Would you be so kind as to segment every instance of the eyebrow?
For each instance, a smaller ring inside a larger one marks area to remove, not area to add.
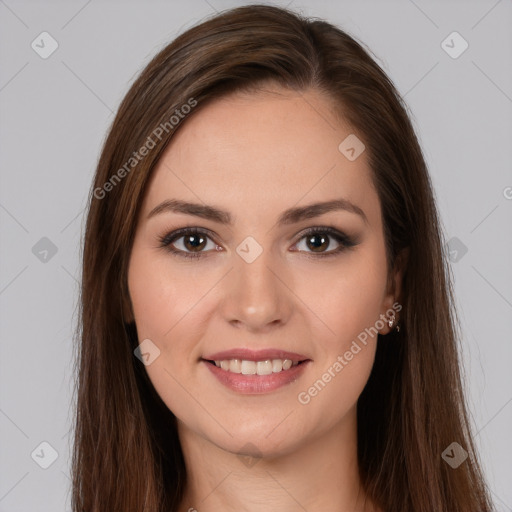
[[[329,212],[343,210],[358,215],[368,224],[368,220],[363,210],[358,206],[343,198],[324,202],[316,203],[301,207],[295,207],[285,210],[280,216],[277,223],[279,225],[288,225],[297,223],[303,220],[313,218]],[[146,219],[165,212],[180,213],[199,217],[230,226],[233,224],[233,218],[230,213],[212,206],[184,201],[175,199],[170,199],[161,203],[151,210]]]

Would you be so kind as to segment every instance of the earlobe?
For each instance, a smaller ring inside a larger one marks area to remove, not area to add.
[[[382,335],[386,335],[395,330],[398,332],[400,330],[398,313],[402,308],[400,304],[397,301],[393,302],[394,298],[390,295],[390,301],[386,300],[385,305],[390,304],[384,312],[380,316],[380,320],[375,324],[381,326],[378,332]]]
[[[397,316],[395,312],[396,311],[398,310],[399,305],[401,310],[401,307],[398,302],[395,302],[392,307],[391,312],[391,313],[388,317],[388,326],[389,330],[388,333],[392,331],[394,328],[398,333],[400,330],[400,326],[398,322]],[[396,307],[397,309],[394,308]]]

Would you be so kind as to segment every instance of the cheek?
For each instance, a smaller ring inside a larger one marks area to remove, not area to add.
[[[348,254],[333,265],[311,266],[303,273],[309,277],[297,286],[297,295],[304,298],[311,311],[310,315],[318,317],[327,329],[322,329],[322,337],[325,341],[324,351],[331,353],[335,350],[342,350],[362,332],[375,325],[382,310],[382,306],[386,291],[386,284],[387,278],[385,257],[377,248],[367,247],[356,252]]]
[[[332,308],[328,321],[335,334],[327,335],[317,339],[318,345],[318,356],[307,379],[297,394],[296,399],[307,421],[315,425],[321,419],[318,429],[324,431],[337,424],[354,409],[371,373],[375,356],[377,336],[372,329],[378,317],[377,302],[369,300],[348,300],[348,296],[344,294],[338,297],[337,307]]]
[[[194,340],[201,338],[197,331],[200,324],[200,315],[204,316],[203,304],[199,300],[207,291],[210,279],[203,274],[200,278],[188,272],[180,272],[179,267],[168,254],[157,255],[152,251],[140,248],[134,243],[128,274],[128,286],[140,343],[148,339],[158,348],[159,354],[145,369],[156,391],[168,408],[180,417],[184,410],[190,421],[204,413],[200,408],[196,410],[194,401],[187,390],[192,388],[190,377],[183,369],[192,367],[198,357]]]
[[[298,401],[313,417],[323,416],[328,424],[333,424],[341,419],[356,403],[370,375],[374,360],[377,337],[376,331],[383,326],[379,323],[386,284],[386,263],[384,253],[376,246],[353,254],[336,268],[323,275],[325,268],[309,272],[308,287],[309,299],[314,311],[328,328],[323,334],[315,339],[318,357],[313,373],[297,397]],[[307,293],[305,289],[301,293]]]
[[[172,261],[173,255],[161,254],[156,254],[134,247],[130,263],[128,275],[128,286],[140,339],[149,338],[154,340],[165,346],[165,340],[172,338],[177,325],[182,322],[196,306],[200,298],[215,282],[213,278],[209,280],[208,275],[180,271],[180,266]]]

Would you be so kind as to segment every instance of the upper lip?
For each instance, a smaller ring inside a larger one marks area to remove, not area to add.
[[[235,359],[253,361],[261,361],[275,359],[287,359],[292,360],[292,362],[308,360],[309,358],[301,354],[273,348],[257,350],[253,350],[245,348],[238,348],[217,352],[203,357],[203,359],[208,360],[217,361]]]

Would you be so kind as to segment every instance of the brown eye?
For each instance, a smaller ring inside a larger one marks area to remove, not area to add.
[[[202,250],[206,245],[207,238],[199,234],[191,234],[183,237],[184,241],[183,242],[184,247],[188,250],[192,252],[197,252]]]
[[[205,255],[204,253],[217,249],[218,247],[212,240],[210,236],[205,232],[193,229],[181,229],[160,238],[160,246],[179,256],[188,257],[199,257]]]
[[[306,245],[313,251],[316,252],[322,252],[326,250],[329,246],[330,241],[328,236],[316,234],[314,234],[307,237]]]
[[[304,234],[296,245],[294,250],[308,254],[315,254],[319,256],[332,256],[345,250],[355,246],[358,242],[336,229],[329,227],[318,227],[311,229]]]

